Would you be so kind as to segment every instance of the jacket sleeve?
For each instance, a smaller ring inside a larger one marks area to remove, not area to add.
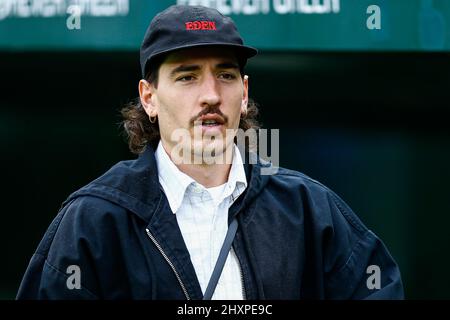
[[[346,204],[338,196],[331,192],[329,196],[330,209],[333,222],[331,230],[326,237],[322,237],[324,250],[323,255],[326,273],[325,292],[327,298],[332,299],[403,299],[404,295],[400,272],[396,263],[381,240],[365,226]]]
[[[95,210],[84,200],[79,198],[62,208],[49,227],[30,261],[19,288],[16,299],[61,299],[65,300],[74,299],[97,299],[96,268],[92,258],[96,251],[95,231],[93,224],[95,220],[87,219],[88,215],[95,215]]]

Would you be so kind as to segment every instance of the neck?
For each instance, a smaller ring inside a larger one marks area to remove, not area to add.
[[[227,182],[229,174],[231,167],[232,160],[234,155],[234,143],[227,147],[232,148],[230,152],[225,152],[225,155],[219,155],[218,157],[222,156],[226,157],[225,161],[222,161],[218,163],[206,164],[207,163],[197,164],[187,164],[183,163],[177,164],[175,161],[174,163],[179,170],[189,176],[197,182],[207,188],[218,186],[223,184]],[[170,150],[167,150],[163,143],[164,149],[172,160]]]
[[[207,188],[218,186],[223,184],[227,182],[229,173],[231,168],[231,164],[181,164],[177,165],[178,169],[189,176],[202,185]]]

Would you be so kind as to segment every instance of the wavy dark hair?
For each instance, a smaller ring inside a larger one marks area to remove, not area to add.
[[[155,144],[160,140],[160,135],[158,121],[157,119],[155,123],[150,122],[149,117],[142,106],[139,96],[123,107],[120,112],[123,119],[121,123],[130,151],[135,154],[139,154],[144,151],[148,143]],[[239,128],[244,130],[252,129],[257,130],[262,126],[257,119],[259,111],[258,104],[251,99],[249,99],[246,114],[241,116]],[[158,76],[159,64],[156,64],[157,68],[150,70],[146,79],[156,87],[158,82]],[[243,68],[241,68],[241,74],[243,77]]]

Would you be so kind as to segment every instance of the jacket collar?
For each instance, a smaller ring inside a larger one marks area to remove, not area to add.
[[[105,199],[122,207],[132,212],[148,223],[155,218],[154,214],[158,212],[157,208],[163,208],[162,201],[167,201],[162,191],[162,188],[159,182],[155,154],[157,144],[148,144],[145,150],[137,159],[133,160],[122,161],[116,164],[101,176],[72,194],[63,202],[62,207],[72,200],[80,196],[93,196]],[[270,166],[270,163],[265,162],[255,155],[257,154],[245,152],[242,158],[243,163],[248,186],[233,205],[230,209],[230,217],[240,211],[240,209],[252,201],[261,191],[268,182],[269,176],[265,175],[261,175],[261,168]]]

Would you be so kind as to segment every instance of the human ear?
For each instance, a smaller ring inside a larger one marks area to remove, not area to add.
[[[156,117],[157,115],[157,101],[155,91],[155,89],[153,85],[147,81],[143,79],[141,79],[138,86],[139,94],[141,103],[145,111],[149,117]]]
[[[242,117],[245,117],[247,113],[248,99],[248,77],[246,74],[243,79],[243,87],[244,85],[243,95],[241,103],[241,113]]]

